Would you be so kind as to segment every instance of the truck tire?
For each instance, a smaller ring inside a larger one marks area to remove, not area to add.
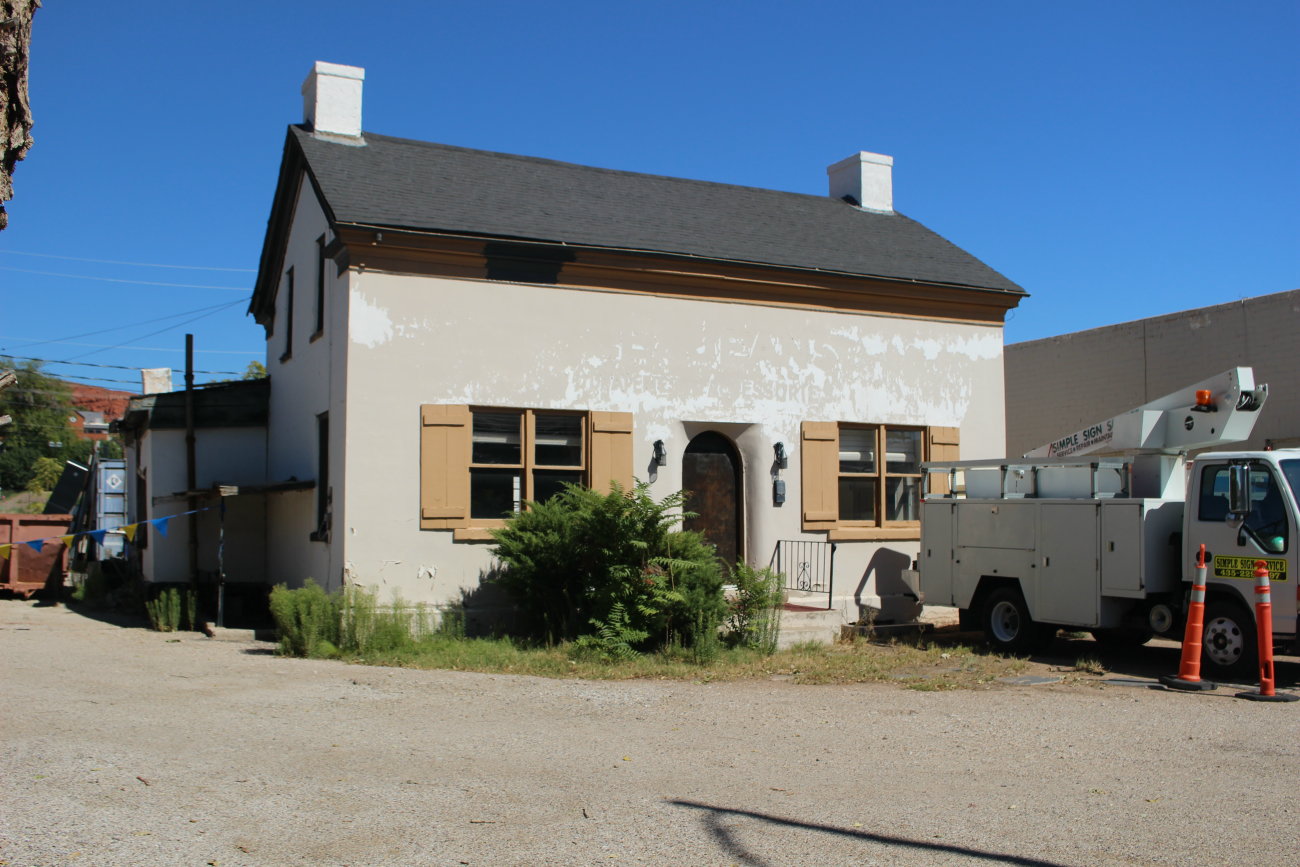
[[[1242,605],[1231,600],[1214,599],[1207,602],[1204,617],[1202,668],[1212,678],[1250,677],[1258,674],[1257,634],[1254,620]]]
[[[982,614],[982,626],[987,641],[996,650],[1009,653],[1026,653],[1043,649],[1055,634],[1055,628],[1047,627],[1032,620],[1026,603],[1021,592],[1017,588],[1003,587],[992,592],[986,601]]]

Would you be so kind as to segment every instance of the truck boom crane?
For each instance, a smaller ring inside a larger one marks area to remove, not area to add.
[[[1095,455],[1152,454],[1175,455],[1241,441],[1249,437],[1268,394],[1267,384],[1255,385],[1252,368],[1238,367],[1174,392],[1108,419],[1091,425],[1027,452],[1023,457],[1057,459],[1074,456]]]

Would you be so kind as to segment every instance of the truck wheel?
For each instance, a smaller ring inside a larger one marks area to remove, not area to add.
[[[1108,650],[1129,650],[1145,645],[1154,636],[1150,630],[1133,627],[1118,627],[1116,628],[1091,630],[1091,634],[1098,644]]]
[[[983,611],[983,630],[987,640],[996,650],[1013,653],[1022,653],[1041,649],[1056,632],[1032,621],[1022,594],[1016,589],[1004,587],[993,592],[988,598]]]
[[[1203,640],[1203,666],[1211,677],[1248,677],[1253,673],[1257,673],[1257,640],[1254,620],[1241,605],[1231,601],[1219,599],[1210,601],[1206,604]]]

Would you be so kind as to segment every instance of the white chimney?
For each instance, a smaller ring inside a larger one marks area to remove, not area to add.
[[[851,199],[851,203],[868,210],[893,213],[892,192],[892,173],[893,157],[862,151],[828,167],[829,195],[836,199]]]
[[[155,369],[141,369],[143,394],[168,393],[172,392],[172,370],[168,368],[157,368]]]
[[[362,132],[361,120],[362,90],[365,72],[363,68],[317,61],[302,85],[304,105],[304,122],[318,133],[360,139]]]

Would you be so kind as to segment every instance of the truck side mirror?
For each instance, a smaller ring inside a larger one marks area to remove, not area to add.
[[[1230,464],[1229,471],[1229,504],[1230,520],[1234,518],[1241,521],[1251,510],[1249,464]]]

